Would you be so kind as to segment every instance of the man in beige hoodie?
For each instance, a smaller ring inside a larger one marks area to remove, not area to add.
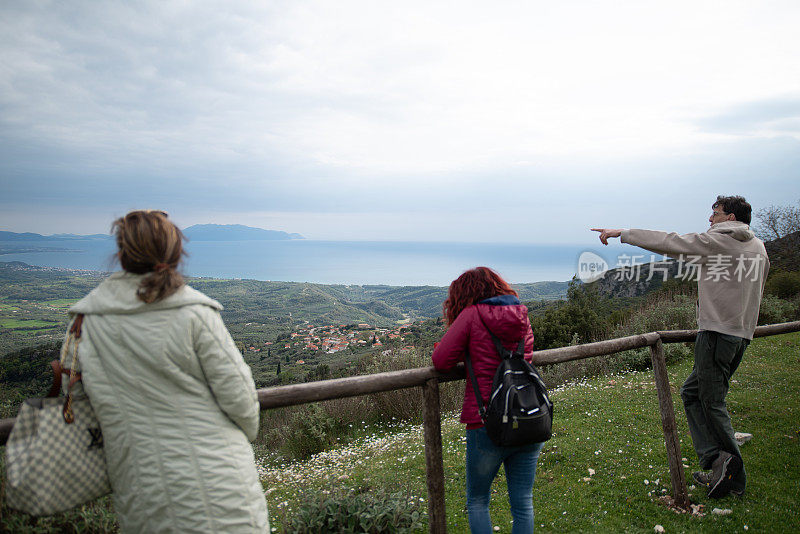
[[[761,298],[770,263],[763,242],[755,237],[749,227],[752,207],[740,196],[719,196],[712,206],[711,225],[707,232],[681,235],[651,230],[594,228],[603,244],[608,245],[608,238],[620,237],[622,242],[677,259],[681,272],[691,273],[698,283],[697,323],[699,331],[696,341],[694,368],[681,389],[681,393],[694,446],[703,469],[711,472],[693,472],[694,481],[708,487],[708,497],[717,498],[730,494],[741,495],[746,487],[746,474],[725,402],[731,377],[737,368],[752,337],[757,321]]]

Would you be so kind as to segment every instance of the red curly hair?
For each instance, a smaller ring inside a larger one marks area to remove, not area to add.
[[[453,324],[459,314],[467,307],[488,298],[501,295],[511,295],[518,296],[517,292],[497,273],[488,267],[477,267],[465,272],[450,284],[449,288],[448,297],[443,304],[443,315],[446,319],[448,326]]]

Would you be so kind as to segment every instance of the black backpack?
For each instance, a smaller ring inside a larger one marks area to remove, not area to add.
[[[491,440],[498,446],[519,446],[550,440],[552,432],[553,405],[548,396],[546,387],[535,367],[524,359],[524,337],[520,340],[516,351],[508,351],[496,336],[486,327],[502,360],[495,373],[488,405],[484,405],[468,352],[465,361],[467,370],[472,382],[481,418]]]

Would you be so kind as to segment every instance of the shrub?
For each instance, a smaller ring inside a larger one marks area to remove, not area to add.
[[[615,371],[644,370],[652,368],[652,364],[651,353],[649,347],[621,352],[616,355],[608,356],[610,368]],[[663,347],[666,363],[668,364],[682,360],[693,355],[692,343],[674,343],[670,344],[664,344]]]
[[[626,321],[610,330],[607,338],[616,338],[657,331],[688,329],[696,329],[696,308],[694,294],[663,292],[649,299],[644,305],[630,313]],[[652,365],[649,348],[641,348],[599,358],[605,362],[604,372],[608,372],[649,369]],[[691,344],[664,344],[664,350],[667,363],[675,362],[692,355]]]
[[[99,499],[67,511],[47,516],[32,516],[6,507],[4,497],[0,506],[0,533],[27,534],[103,534],[118,533],[119,529],[113,509],[110,496],[104,496]],[[0,486],[5,482],[0,475]],[[0,461],[0,468],[4,467]],[[4,473],[5,469],[0,469]]]
[[[318,404],[310,404],[292,412],[289,423],[281,428],[274,429],[270,432],[278,432],[283,434],[283,449],[290,458],[303,459],[326,449],[335,443],[336,437],[342,430],[343,425],[332,417]]]
[[[696,328],[696,300],[692,295],[678,294],[662,295],[658,298],[648,302],[630,315],[624,323],[612,329],[609,333],[608,338],[616,338],[656,331]]]
[[[369,411],[374,421],[394,418],[411,421],[421,421],[423,408],[423,396],[420,388],[414,387],[380,393],[372,396]],[[377,353],[372,360],[363,362],[363,368],[358,370],[360,374],[371,374],[423,367],[428,367],[432,365],[430,353],[422,349],[416,348],[406,353],[399,353],[395,351],[385,356]],[[460,409],[463,399],[464,383],[460,381],[453,383],[441,383],[439,387],[441,409],[445,412]]]
[[[419,386],[365,396],[336,399],[312,405],[293,406],[271,410],[262,414],[259,435],[254,445],[260,457],[270,457],[286,460],[303,459],[341,443],[358,434],[357,428],[398,420],[422,422],[423,396]],[[386,354],[376,353],[365,355],[359,360],[354,374],[362,375],[431,366],[430,353],[423,349],[417,348],[407,352],[394,350]],[[459,410],[463,400],[464,381],[440,384],[440,405],[443,412]]]
[[[288,522],[284,522],[284,531],[298,534],[351,533],[367,533],[371,534],[416,532],[422,529],[421,519],[422,514],[418,507],[418,502],[401,493],[361,492],[350,490],[324,496],[307,496],[303,505]]]
[[[798,318],[798,307],[797,302],[788,301],[771,294],[766,294],[762,299],[759,314],[758,324],[769,324],[785,322]]]
[[[800,294],[800,272],[778,272],[768,278],[765,288],[766,293],[782,299],[789,299]]]

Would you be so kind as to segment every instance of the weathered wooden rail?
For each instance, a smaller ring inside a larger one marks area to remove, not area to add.
[[[258,390],[258,397],[262,410],[421,386],[424,399],[423,420],[427,476],[429,527],[431,533],[446,533],[446,526],[439,390],[439,383],[464,379],[465,375],[463,363],[448,373],[437,372],[433,367],[413,369],[276,387]],[[677,431],[671,390],[668,378],[663,347],[663,343],[690,342],[696,339],[697,329],[653,332],[581,345],[533,352],[533,362],[539,365],[552,364],[618,353],[626,350],[649,347],[651,356],[673,491],[672,495],[676,505],[686,508],[689,502]],[[800,331],[800,321],[756,327],[754,338]],[[0,445],[5,444],[14,422],[13,418],[0,420]]]

